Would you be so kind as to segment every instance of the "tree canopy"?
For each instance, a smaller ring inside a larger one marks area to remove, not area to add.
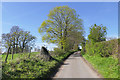
[[[29,51],[31,46],[33,46],[35,41],[36,37],[31,35],[29,31],[24,31],[20,28],[18,27],[20,26],[13,26],[10,31],[10,33],[5,34],[4,32],[2,35],[2,42],[3,46],[7,49],[7,54],[5,62],[6,60],[7,62],[7,58],[8,54],[12,53],[12,60],[13,58],[13,54],[15,53],[19,53],[28,52]]]
[[[91,41],[96,42],[105,41],[106,39],[106,33],[107,35],[106,27],[102,25],[102,24],[98,26],[95,24],[91,26],[90,29],[90,34],[88,35],[88,39]]]
[[[67,45],[68,43],[70,46],[70,43],[75,44],[73,43],[77,43],[77,45],[79,44],[83,37],[83,32],[84,32],[83,30],[82,19],[80,19],[80,17],[76,12],[74,9],[70,8],[67,6],[60,6],[58,7],[53,8],[55,9],[50,10],[49,14],[48,15],[48,20],[43,21],[43,22],[39,28],[39,33],[42,33],[43,35],[42,39],[43,41],[47,41],[49,43],[57,43],[62,49],[66,49],[65,48]]]

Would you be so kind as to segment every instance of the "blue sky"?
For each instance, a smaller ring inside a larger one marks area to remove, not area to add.
[[[11,27],[16,25],[23,29],[23,30],[30,31],[32,35],[36,36],[37,38],[36,45],[41,47],[44,43],[46,46],[50,46],[47,48],[50,50],[54,48],[52,47],[57,47],[56,45],[52,44],[47,44],[46,42],[42,42],[41,40],[42,34],[41,36],[38,32],[38,29],[44,20],[48,19],[47,15],[48,15],[50,10],[57,6],[61,6],[66,5],[70,7],[71,8],[75,9],[78,15],[79,14],[81,18],[82,20],[83,18],[83,22],[85,33],[85,37],[87,37],[89,33],[89,27],[94,24],[100,25],[101,23],[102,25],[107,27],[107,37],[118,37],[118,3],[116,2],[81,2],[51,2],[47,3],[43,2],[9,2],[7,3],[3,2],[2,5],[2,33],[7,33],[9,32]]]

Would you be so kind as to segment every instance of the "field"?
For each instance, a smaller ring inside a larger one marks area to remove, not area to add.
[[[12,54],[9,54],[8,57],[8,61],[7,59],[8,63],[10,61],[12,60],[12,61],[14,61],[21,58],[29,56],[29,53],[16,53],[18,54],[14,54],[14,58],[12,59]],[[40,53],[38,52],[33,52],[32,51],[31,56],[34,56]],[[6,55],[2,55],[2,61],[4,61],[6,57]]]

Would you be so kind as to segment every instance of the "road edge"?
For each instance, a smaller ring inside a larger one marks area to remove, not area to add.
[[[70,53],[67,57],[62,60],[62,63],[58,64],[58,67],[57,65],[55,72],[50,76],[53,80],[54,79],[58,76],[56,75],[64,63],[70,56],[76,52],[77,51],[74,51]]]
[[[89,62],[82,56],[81,55],[81,59],[93,70],[97,75],[98,76],[101,78],[105,78],[97,71],[99,70],[97,70],[92,66],[93,65],[89,63],[91,62]]]

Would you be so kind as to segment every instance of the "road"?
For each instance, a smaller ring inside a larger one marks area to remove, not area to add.
[[[80,56],[78,53],[75,53],[69,57],[60,68],[58,72],[56,74],[54,78],[100,78],[97,74],[97,73],[92,70],[84,61]]]

